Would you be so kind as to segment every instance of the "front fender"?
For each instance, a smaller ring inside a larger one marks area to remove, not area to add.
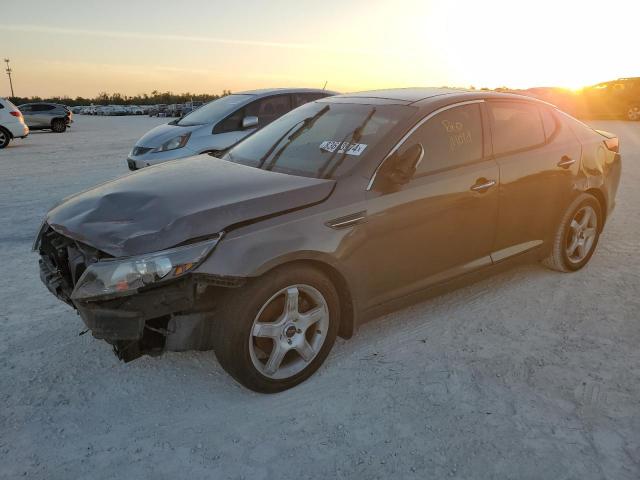
[[[358,272],[362,272],[362,266],[357,264],[357,256],[353,254],[366,239],[363,224],[341,229],[330,228],[325,223],[329,220],[343,216],[359,208],[353,204],[345,207],[322,211],[321,205],[267,220],[229,232],[217,246],[209,258],[197,268],[197,272],[218,277],[241,278],[257,277],[281,265],[301,261],[315,262],[340,278],[336,287],[340,289],[347,289],[355,319],[358,309],[360,293],[358,289]]]

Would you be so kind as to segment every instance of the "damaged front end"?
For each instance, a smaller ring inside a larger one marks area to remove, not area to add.
[[[211,322],[207,321],[213,309],[216,287],[240,286],[241,280],[220,278],[194,273],[195,268],[211,253],[223,234],[219,234],[204,240],[159,252],[124,258],[116,258],[55,231],[51,226],[44,224],[33,247],[40,253],[40,275],[43,282],[54,295],[76,309],[94,337],[109,342],[120,359],[130,361],[144,354],[158,354],[165,350],[206,350],[211,348]]]

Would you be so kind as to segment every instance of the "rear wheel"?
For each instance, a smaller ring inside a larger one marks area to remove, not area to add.
[[[631,106],[628,108],[627,115],[628,120],[633,121],[640,121],[640,106],[636,105],[635,106]]]
[[[598,242],[601,229],[602,210],[599,202],[591,195],[584,193],[577,197],[567,209],[557,229],[553,240],[551,254],[543,262],[547,267],[558,271],[567,272],[579,270],[587,264],[591,258]]]
[[[215,317],[214,349],[219,362],[225,370],[243,385],[255,391],[266,393],[274,393],[293,387],[310,377],[322,364],[333,346],[337,334],[339,319],[339,298],[334,286],[324,274],[310,267],[296,265],[275,270],[236,289],[229,289],[221,300],[223,307]]]
[[[56,133],[62,133],[66,131],[67,125],[64,119],[54,119],[52,122],[51,127],[52,131]]]
[[[2,149],[8,146],[11,140],[11,136],[8,131],[2,128],[0,128],[0,149]]]

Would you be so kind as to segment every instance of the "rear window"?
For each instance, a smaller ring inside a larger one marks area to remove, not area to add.
[[[545,140],[545,135],[541,118],[536,105],[523,102],[499,102],[488,102],[492,128],[493,148],[496,155],[532,148],[544,144]]]
[[[376,105],[325,103],[307,103],[253,134],[230,151],[223,158],[230,161],[262,169],[297,175],[319,178],[336,178],[345,174],[374,151],[376,146],[392,132],[395,126],[416,111],[411,107],[392,105]]]

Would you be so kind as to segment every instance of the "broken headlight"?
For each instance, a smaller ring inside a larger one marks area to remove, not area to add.
[[[133,294],[139,288],[177,278],[195,269],[209,254],[221,238],[221,235],[214,239],[153,253],[132,257],[102,260],[90,265],[79,279],[71,297],[74,301],[104,296]]]

